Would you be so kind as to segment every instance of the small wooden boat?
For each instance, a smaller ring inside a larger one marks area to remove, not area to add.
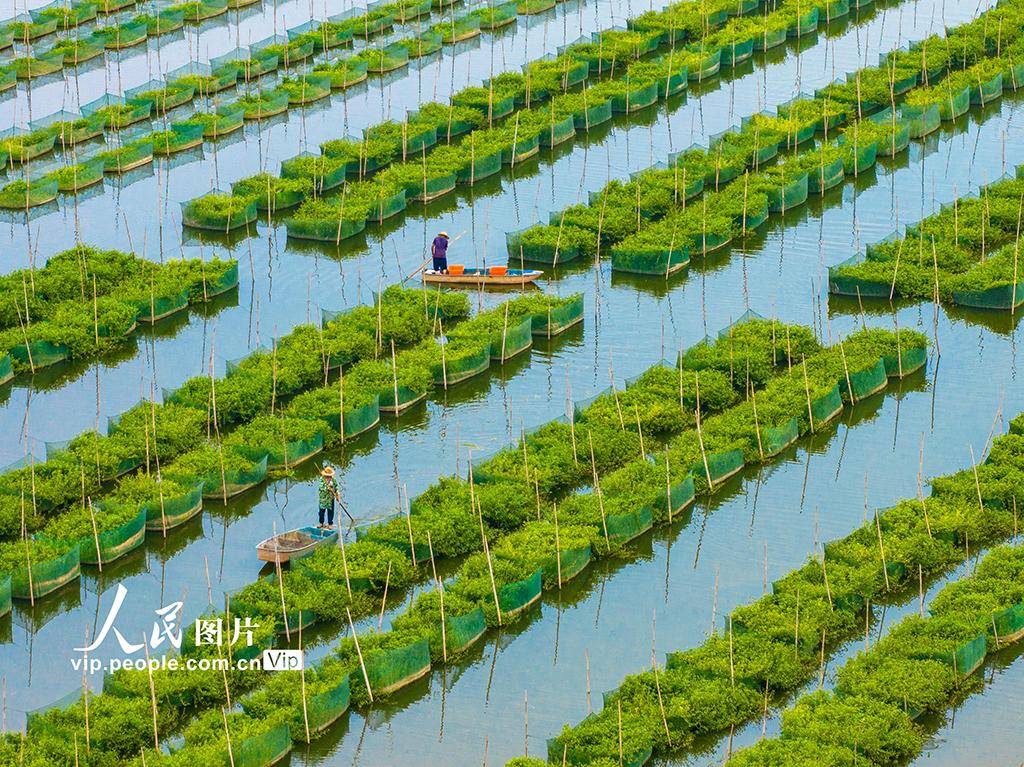
[[[538,270],[531,270],[483,268],[461,268],[457,265],[451,265],[448,273],[441,273],[429,268],[423,272],[423,282],[430,284],[438,284],[488,286],[518,286],[532,283],[543,274]]]
[[[304,557],[312,553],[320,546],[336,542],[338,533],[336,528],[321,528],[314,526],[308,526],[285,532],[264,540],[257,545],[257,555],[260,560],[277,564]]]

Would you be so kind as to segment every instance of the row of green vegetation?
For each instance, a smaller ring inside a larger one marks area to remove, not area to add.
[[[0,278],[0,348],[9,356],[9,374],[35,370],[66,360],[90,358],[117,345],[135,330],[139,322],[150,323],[187,309],[191,305],[205,303],[237,286],[238,276],[236,260],[177,260],[159,264],[128,253],[79,245],[50,258],[42,267],[18,270]]]
[[[741,128],[716,137],[707,149],[698,147],[673,155],[667,165],[639,172],[628,182],[612,181],[588,201],[551,214],[550,222],[507,235],[512,259],[553,264],[610,253],[614,270],[665,276],[686,266],[691,255],[712,252],[765,222],[771,213],[781,213],[803,204],[810,194],[819,194],[872,167],[877,156],[893,155],[906,149],[911,138],[923,136],[939,124],[937,107],[933,109],[936,120],[923,119],[915,103],[951,82],[972,81],[982,72],[996,72],[1000,92],[1024,84],[1024,37],[1016,37],[1006,30],[1020,28],[1021,4],[1005,3],[974,21],[950,31],[947,39],[931,38],[848,76],[846,82],[824,88],[813,98],[799,98],[780,107],[775,115],[759,114],[745,120]],[[1012,271],[1015,260],[1008,251],[987,270]],[[932,257],[922,257],[926,285],[930,292]],[[819,145],[799,151],[819,133],[824,136]],[[895,247],[883,250],[890,270]],[[998,57],[987,52],[989,44],[1003,51]],[[884,99],[875,91],[887,82]],[[921,254],[931,245],[922,237]]]
[[[486,371],[493,360],[505,360],[530,349],[534,335],[548,335],[553,319],[565,318],[556,332],[582,318],[582,302],[578,295],[564,299],[540,295],[522,296],[463,322],[469,308],[464,296],[427,296],[426,291],[387,290],[377,307],[360,307],[324,327],[298,329],[269,352],[259,352],[229,367],[228,377],[219,382],[201,375],[166,397],[164,406],[144,402],[111,423],[107,437],[89,431],[51,453],[45,463],[25,466],[0,478],[0,533],[8,543],[0,543],[0,572],[12,572],[14,597],[35,600],[78,574],[79,564],[106,564],[140,546],[147,530],[164,534],[201,512],[203,498],[223,501],[377,425],[382,412],[399,412],[423,400],[433,388],[449,386]],[[326,383],[329,371],[339,367],[339,353],[353,359],[335,383]],[[443,344],[433,338],[434,327],[445,332]]]
[[[1017,536],[1016,508],[1024,478],[1024,417],[1018,416],[1010,433],[995,440],[985,463],[932,481],[932,496],[903,501],[876,514],[850,535],[824,545],[803,567],[772,583],[772,593],[732,611],[702,646],[669,654],[666,665],[627,677],[619,688],[605,695],[603,709],[548,742],[548,762],[556,764],[643,764],[653,755],[663,756],[694,745],[695,739],[719,736],[762,716],[769,703],[778,703],[820,674],[827,655],[855,638],[880,617],[888,603],[917,599],[925,583],[953,570],[977,551]],[[1020,548],[994,549],[969,578],[944,587],[932,602],[928,616],[911,616],[898,623],[877,645],[856,655],[839,670],[836,691],[808,693],[782,715],[782,737],[765,741],[732,757],[731,765],[893,765],[907,763],[923,746],[923,731],[916,720],[943,712],[953,699],[981,685],[976,673],[988,653],[1006,647],[1024,636],[1024,557]],[[533,763],[515,760],[518,767]]]
[[[294,107],[308,105],[365,79],[368,72],[383,72],[379,50],[370,48],[354,56],[327,61],[283,77],[272,88],[258,89],[224,104],[217,95],[241,82],[249,83],[282,67],[291,69],[332,48],[348,43],[356,36],[370,36],[390,27],[396,19],[431,13],[431,2],[389,4],[359,15],[344,14],[322,23],[310,22],[258,43],[248,50],[239,49],[207,64],[193,62],[170,72],[166,81],[153,81],[127,91],[124,99],[106,95],[82,107],[83,116],[70,118],[61,113],[53,120],[45,118],[34,122],[32,131],[16,132],[0,140],[0,157],[6,162],[26,163],[57,148],[64,149],[159,116],[199,98],[204,101],[204,109],[167,123],[147,135],[116,142],[108,149],[32,179],[28,174],[0,189],[0,208],[25,209],[51,203],[59,193],[75,193],[102,181],[104,173],[123,173],[153,161],[154,156],[169,156],[240,130],[246,119],[262,119]],[[431,27],[430,34],[437,36],[437,50],[443,42],[452,42],[449,30],[459,30],[459,39],[473,31],[479,35],[481,14],[475,12],[459,18],[452,17]],[[63,41],[58,48],[74,45],[78,62],[102,54],[104,35],[97,31],[93,47],[84,40]],[[145,24],[137,20],[123,26],[138,26],[144,40]],[[183,12],[175,7],[155,17],[162,20],[169,12],[180,16]],[[411,47],[410,40],[401,40],[390,47]],[[516,8],[512,3],[510,19],[514,21]],[[4,75],[0,70],[0,91],[3,87]]]
[[[886,299],[900,297],[921,300],[937,299],[969,307],[1014,311],[1024,304],[1024,274],[1020,260],[1020,225],[1024,191],[1024,166],[1019,166],[1016,179],[1004,179],[982,187],[976,195],[956,199],[937,213],[906,229],[902,237],[894,235],[866,248],[866,257],[861,260],[855,258],[830,269],[830,292],[837,294]]]
[[[661,20],[651,13],[634,20],[640,28],[597,32],[591,41],[569,45],[555,58],[529,63],[522,73],[506,73],[454,94],[450,105],[430,104],[411,114],[404,123],[388,122],[366,129],[362,139],[339,139],[322,143],[320,155],[301,156],[283,163],[280,177],[263,174],[236,182],[230,194],[215,192],[187,203],[182,217],[185,225],[224,231],[254,223],[260,209],[279,211],[299,205],[287,222],[289,237],[336,242],[359,233],[369,221],[380,221],[403,211],[410,200],[431,200],[453,191],[458,184],[472,184],[536,154],[541,147],[556,145],[611,119],[613,113],[635,111],[685,89],[689,80],[703,80],[752,54],[760,26],[775,24],[805,33],[816,29],[820,10],[786,2],[762,19],[755,16],[729,21],[729,13],[752,13],[758,6],[738,6],[731,0],[707,4],[688,2],[672,6],[673,14]],[[724,55],[743,29],[746,53]],[[686,30],[677,29],[676,18],[682,11],[690,21]],[[608,75],[601,82],[586,83],[592,75]],[[650,58],[662,45],[671,45],[666,53]]]
[[[582,571],[594,556],[606,555],[657,523],[671,521],[702,489],[708,466],[721,467],[710,487],[744,464],[768,459],[761,445],[779,449],[793,440],[767,424],[781,423],[787,435],[798,418],[817,428],[842,411],[844,381],[850,402],[886,386],[886,361],[896,376],[923,364],[924,338],[912,333],[862,332],[831,349],[822,349],[807,328],[757,320],[735,325],[717,340],[691,348],[674,368],[658,364],[623,391],[612,390],[577,408],[572,418],[550,423],[488,460],[476,463],[469,479],[446,478],[412,502],[408,514],[362,532],[357,542],[315,553],[281,579],[264,579],[234,595],[229,610],[290,635],[317,620],[336,621],[372,611],[383,590],[407,587],[432,557],[469,555],[455,579],[418,598],[393,623],[391,631],[346,638],[325,662],[330,681],[316,691],[343,703],[336,718],[352,698],[364,705],[401,687],[472,645],[488,627],[512,623],[548,588],[556,588]],[[309,741],[329,720],[319,698],[310,716],[312,698],[296,676],[263,678],[250,674],[229,680],[245,712],[234,715],[240,739],[280,743]],[[223,703],[224,683],[219,674],[156,673],[154,684],[161,733],[177,729],[194,713]],[[110,677],[106,694],[89,701],[90,718],[124,716],[125,706],[150,704],[148,676],[130,671]],[[49,753],[84,725],[84,706],[80,703],[65,711],[45,714],[55,726],[30,727],[28,746]],[[238,748],[210,730],[213,714],[207,712],[185,729],[185,750],[169,758],[175,763],[203,747]],[[126,739],[93,746],[92,758],[130,758],[153,741],[151,717]],[[701,438],[707,440],[703,456],[691,448]],[[586,494],[570,494],[584,484],[596,489]],[[830,391],[811,400],[829,379]],[[587,498],[605,502],[600,512]],[[167,757],[145,752],[147,761]]]
[[[406,0],[372,7],[364,14],[343,13],[322,22],[309,22],[253,45],[212,60],[210,64],[192,62],[170,72],[165,81],[155,80],[127,91],[124,99],[106,95],[82,107],[83,117],[69,118],[64,113],[32,122],[33,130],[15,133],[0,140],[0,159],[21,164],[59,148],[65,149],[102,135],[107,130],[118,131],[143,121],[158,117],[199,98],[204,102],[204,109],[166,124],[149,134],[119,143],[100,155],[107,160],[105,169],[97,169],[97,156],[89,156],[33,179],[27,176],[0,189],[0,208],[25,209],[49,203],[60,193],[74,193],[101,181],[105,173],[122,173],[152,161],[153,157],[172,155],[240,130],[245,120],[262,119],[295,107],[309,105],[366,79],[367,74],[390,71],[452,43],[514,21],[519,13],[534,13],[532,4],[513,2],[456,16],[451,13],[421,34],[353,55],[331,60],[325,53],[358,37],[370,38],[400,23],[432,13],[430,0]],[[44,56],[49,59],[63,52],[66,65],[101,55],[111,34],[98,32],[88,40],[65,40]],[[147,19],[151,35],[180,28],[184,11],[175,5],[153,17],[144,15],[122,26],[137,27],[144,40]],[[271,87],[255,89],[232,101],[222,102],[218,94],[241,83],[250,83],[281,68],[292,70]],[[13,64],[9,76],[0,67],[0,91],[17,80]],[[314,61],[323,53],[323,61],[300,70],[294,68]]]

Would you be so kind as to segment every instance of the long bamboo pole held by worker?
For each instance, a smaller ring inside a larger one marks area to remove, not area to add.
[[[404,285],[407,281],[411,279],[421,272],[432,260],[433,256],[431,254],[420,264],[418,268],[403,279],[400,284]],[[467,230],[464,230],[448,242],[452,243],[455,242],[465,235]]]

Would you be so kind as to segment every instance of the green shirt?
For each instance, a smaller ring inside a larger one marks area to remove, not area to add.
[[[327,508],[333,505],[335,498],[335,494],[337,491],[337,484],[333,477],[329,478],[321,476],[319,480],[318,494],[319,496],[319,504],[321,508]]]

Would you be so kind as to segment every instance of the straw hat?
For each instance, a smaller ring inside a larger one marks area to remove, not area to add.
[[[445,239],[449,239],[449,236],[447,232],[443,231],[441,231],[438,236],[445,238]]]
[[[327,477],[329,478],[334,476],[335,472],[333,467],[328,465],[323,468],[321,472],[321,476]]]

